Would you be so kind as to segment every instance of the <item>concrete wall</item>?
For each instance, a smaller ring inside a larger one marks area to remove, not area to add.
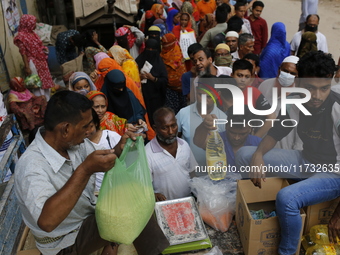
[[[17,76],[23,76],[23,67],[24,65],[20,54],[18,48],[14,45],[13,41],[13,37],[8,27],[7,22],[4,18],[3,10],[2,5],[2,0],[0,0],[1,7],[0,10],[0,43],[4,56],[5,61],[10,78]],[[34,15],[38,18],[39,17],[37,8],[36,7],[36,0],[30,0],[26,1],[28,14]],[[0,85],[1,90],[4,91],[9,88],[7,83],[2,82]],[[16,0],[17,5],[20,6],[20,1]],[[19,11],[22,15],[21,7],[19,7]]]

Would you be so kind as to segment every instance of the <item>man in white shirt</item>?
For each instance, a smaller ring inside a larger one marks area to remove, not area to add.
[[[316,34],[317,40],[317,49],[327,53],[328,51],[327,41],[325,35],[318,31],[318,27],[320,19],[318,15],[316,14],[310,14],[309,16],[308,14],[305,24],[305,28],[301,31],[295,33],[291,42],[291,55],[296,55],[298,51],[303,33],[308,31],[313,32]]]
[[[238,50],[234,52],[231,54],[233,57],[233,62],[235,62],[237,60],[242,59],[245,55],[249,53],[253,53],[254,49],[255,40],[253,36],[252,35],[247,33],[242,33],[244,34],[240,34],[238,40]]]
[[[194,170],[197,165],[196,161],[187,142],[177,136],[178,132],[178,127],[174,112],[171,108],[163,107],[155,111],[154,116],[154,123],[153,128],[156,133],[156,137],[149,142],[145,147],[147,157],[152,177],[154,190],[157,201],[163,201],[167,199],[175,199],[190,196],[189,178],[190,179],[189,173]]]

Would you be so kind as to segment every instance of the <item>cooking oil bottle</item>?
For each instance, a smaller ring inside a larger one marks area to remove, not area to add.
[[[206,150],[206,158],[207,170],[209,177],[213,180],[221,180],[225,178],[227,171],[227,160],[223,141],[217,130],[212,130],[214,131],[211,131],[207,141]]]
[[[325,224],[319,224],[321,225],[316,225],[312,227],[311,226],[310,233],[309,233],[311,241],[317,244],[324,245],[329,245],[330,243],[328,235],[328,226]],[[337,237],[337,242],[339,242],[339,240]]]
[[[316,244],[316,245],[309,247],[306,252],[305,255],[339,255],[340,253],[340,247],[337,245],[324,245]]]

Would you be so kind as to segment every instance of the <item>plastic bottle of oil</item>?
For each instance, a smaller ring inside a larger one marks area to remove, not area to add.
[[[324,245],[316,244],[316,245],[309,247],[306,252],[305,255],[339,255],[340,253],[340,247],[337,245]]]
[[[321,225],[316,225],[310,228],[310,237],[311,241],[317,244],[324,245],[329,245],[330,243],[328,235],[328,226],[325,224],[319,224]],[[337,242],[339,242],[339,239],[337,239]]]
[[[227,171],[227,160],[223,141],[217,130],[212,130],[214,131],[211,131],[207,141],[206,150],[206,159],[207,169],[209,177],[213,180],[221,180],[225,178]]]

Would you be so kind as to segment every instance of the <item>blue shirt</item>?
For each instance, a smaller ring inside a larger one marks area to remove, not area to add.
[[[236,166],[235,163],[235,157],[232,146],[227,138],[226,133],[226,131],[224,131],[219,133],[224,143],[225,150],[227,158],[227,164],[231,166]],[[252,135],[248,135],[244,145],[242,146],[258,146],[260,143],[262,139],[259,137]]]
[[[191,85],[190,79],[193,78],[193,73],[191,71],[187,71],[189,72],[184,73],[181,78],[182,88],[182,94],[185,96],[189,94],[190,93],[190,89]]]

